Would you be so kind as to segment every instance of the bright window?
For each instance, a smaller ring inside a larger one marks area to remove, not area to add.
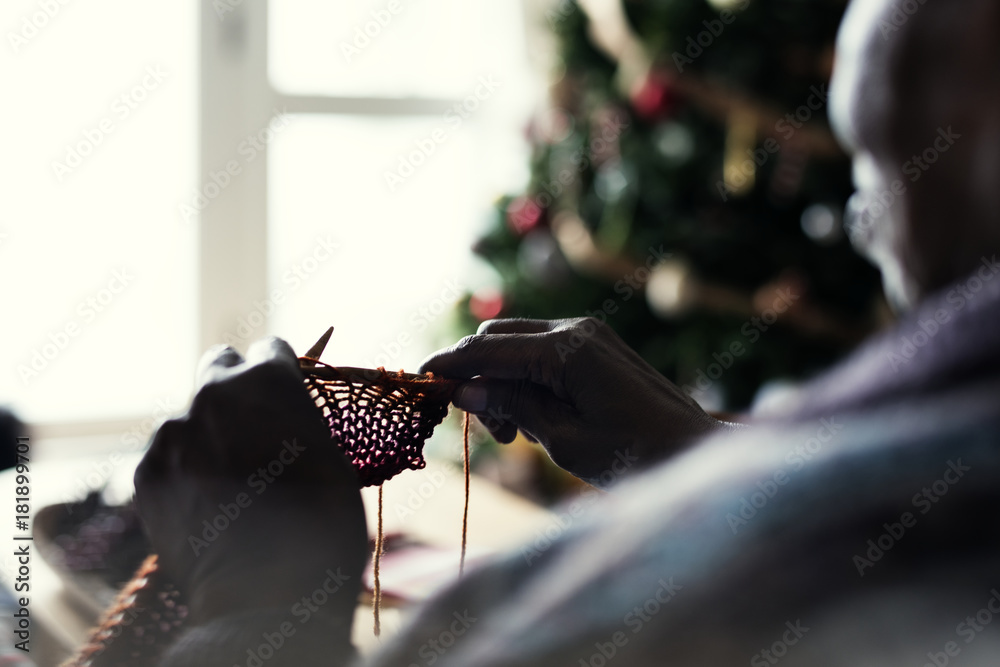
[[[475,279],[468,250],[494,197],[525,182],[528,166],[522,128],[539,92],[529,74],[521,4],[470,0],[439,0],[330,3],[325,1],[132,3],[112,0],[60,4],[51,17],[35,0],[8,0],[3,9],[2,83],[9,96],[0,113],[7,132],[0,174],[0,308],[6,320],[0,358],[0,397],[31,422],[111,422],[180,408],[187,402],[196,358],[209,344],[226,341],[241,347],[269,332],[288,338],[301,351],[331,323],[339,330],[328,352],[332,362],[413,368],[435,343],[427,334],[443,328],[457,293]]]
[[[159,404],[179,405],[188,394],[195,349],[195,229],[178,223],[174,204],[196,182],[196,7],[191,3],[136,3],[123,0],[91,0],[85,3],[46,3],[59,10],[51,16],[32,0],[6,0],[0,22],[4,32],[0,70],[6,100],[0,109],[4,134],[4,158],[0,162],[0,307],[4,324],[0,360],[0,403],[11,403],[24,418],[37,422],[84,421],[153,413]]]

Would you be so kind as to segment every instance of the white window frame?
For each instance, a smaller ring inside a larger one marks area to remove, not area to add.
[[[212,3],[201,3],[200,135],[200,184],[208,183],[212,175],[233,159],[236,147],[250,135],[259,133],[276,110],[291,114],[395,116],[440,116],[459,100],[451,99],[288,95],[274,89],[268,77],[268,5],[266,1],[240,3],[220,18]],[[253,302],[267,297],[268,202],[267,195],[268,158],[266,149],[261,158],[245,164],[240,175],[201,212],[199,226],[199,266],[198,344],[200,350],[221,342],[239,316],[251,310]]]

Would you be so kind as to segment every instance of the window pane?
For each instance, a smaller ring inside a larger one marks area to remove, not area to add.
[[[454,130],[402,183],[387,184],[386,171],[397,170],[401,155],[411,160],[416,143],[443,127],[441,119],[381,119],[297,116],[270,148],[270,279],[274,308],[266,307],[246,325],[267,321],[271,331],[290,340],[302,352],[331,324],[337,328],[324,359],[334,364],[414,370],[430,347],[429,334],[444,330],[456,299],[474,278],[469,247],[482,226],[478,224],[493,198],[522,173],[511,166],[527,164],[516,140],[483,131],[485,126],[471,123]],[[506,150],[487,142],[506,138]]]
[[[479,76],[492,75],[506,83],[519,74],[525,55],[523,23],[518,2],[497,2],[493,0],[421,0],[413,3],[403,0],[358,0],[351,2],[330,2],[326,0],[280,0],[269,3],[270,51],[269,66],[272,83],[282,91],[298,94],[321,94],[339,96],[408,96],[463,97]]]
[[[191,2],[137,3],[120,0],[93,0],[83,3],[38,3],[33,0],[5,1],[2,20],[21,39],[4,38],[2,85],[9,95],[0,112],[6,132],[0,171],[0,312],[4,313],[3,344],[0,348],[0,402],[11,402],[23,417],[36,421],[99,419],[163,412],[157,401],[179,406],[189,391],[194,349],[194,228],[183,225],[176,210],[196,183],[196,4]],[[51,17],[41,9],[43,4],[58,8]]]

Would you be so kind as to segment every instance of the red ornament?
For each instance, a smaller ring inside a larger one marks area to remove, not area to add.
[[[633,94],[631,99],[632,105],[637,115],[647,121],[656,120],[672,116],[676,109],[679,97],[674,79],[671,75],[661,72],[651,72]]]
[[[500,314],[504,306],[504,301],[502,293],[498,290],[494,288],[480,288],[474,292],[469,301],[469,311],[478,321],[483,321],[495,318]]]
[[[518,235],[523,235],[534,229],[540,225],[544,216],[544,210],[534,201],[527,197],[519,197],[510,202],[506,210],[508,226]]]

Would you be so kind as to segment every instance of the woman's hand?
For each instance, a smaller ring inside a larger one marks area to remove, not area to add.
[[[189,595],[194,623],[203,623],[236,612],[258,609],[286,610],[290,622],[308,613],[349,631],[367,557],[367,532],[358,481],[352,468],[332,440],[328,428],[305,390],[295,353],[283,340],[269,339],[252,346],[245,360],[232,348],[215,348],[205,355],[199,369],[199,389],[186,416],[163,423],[135,474],[136,503],[162,567]],[[301,604],[305,597],[313,608]]]
[[[559,320],[496,320],[484,322],[476,335],[466,337],[452,347],[438,352],[425,361],[421,369],[452,378],[471,379],[457,390],[455,405],[476,415],[500,443],[512,442],[518,429],[544,446],[555,463],[582,479],[606,487],[631,469],[647,466],[677,451],[682,446],[720,429],[736,427],[709,416],[697,403],[645,362],[607,326],[594,318]]]

